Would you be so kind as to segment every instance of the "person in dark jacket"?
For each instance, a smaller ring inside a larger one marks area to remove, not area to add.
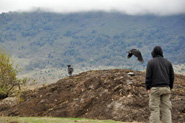
[[[149,60],[147,65],[146,74],[145,85],[146,83],[146,90],[148,91],[149,95],[149,105],[151,112],[149,120],[150,120],[150,123],[160,123],[160,111],[161,109],[162,121],[164,123],[170,123],[172,122],[171,113],[171,103],[170,99],[171,89],[173,88],[174,78],[174,72],[173,67],[170,61],[169,61],[163,57],[163,51],[161,47],[159,46],[155,46],[151,54],[153,58],[154,59]]]

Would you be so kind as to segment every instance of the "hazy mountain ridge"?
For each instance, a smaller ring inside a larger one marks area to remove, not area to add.
[[[77,68],[86,67],[111,66],[127,68],[137,70],[141,70],[145,69],[147,62],[151,57],[150,53],[154,46],[159,45],[163,47],[164,51],[164,55],[167,59],[171,60],[173,64],[185,64],[185,58],[183,54],[185,51],[185,15],[167,16],[156,16],[152,15],[138,16],[131,16],[118,13],[91,12],[81,13],[61,14],[49,13],[45,12],[17,13],[11,12],[13,13],[6,13],[0,14],[0,42],[3,48],[19,60],[19,64],[23,65],[24,72],[26,72],[51,68],[66,68],[66,64],[71,64]],[[137,48],[141,50],[145,61],[144,65],[141,65],[134,57],[128,60],[126,57],[127,53],[125,53],[132,48]]]

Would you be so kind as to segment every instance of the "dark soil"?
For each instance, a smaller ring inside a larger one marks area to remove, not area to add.
[[[22,97],[24,101],[21,103],[12,107],[6,108],[0,108],[0,114],[4,116],[41,116],[64,117],[78,117],[98,119],[109,119],[121,121],[125,121],[132,122],[130,121],[146,122],[148,121],[150,112],[148,105],[148,94],[145,89],[145,73],[143,72],[128,70],[114,69],[116,70],[101,70],[84,72],[77,75],[65,78],[60,80],[56,83],[40,88],[36,90],[28,91],[24,92]],[[171,98],[173,107],[172,112],[173,121],[176,123],[180,123],[185,122],[185,76],[181,75],[176,75],[174,86],[174,88],[172,91],[172,96]],[[134,72],[135,76],[128,75],[129,72]]]

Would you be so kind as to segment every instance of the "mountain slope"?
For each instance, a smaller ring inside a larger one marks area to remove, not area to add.
[[[40,75],[40,71],[44,70],[42,74],[49,71],[52,69],[65,69],[67,64],[72,64],[77,69],[93,67],[95,68],[101,66],[107,67],[112,66],[116,68],[120,67],[128,69],[141,70],[145,69],[147,61],[151,58],[150,52],[154,46],[159,45],[164,49],[164,56],[175,64],[185,64],[185,58],[183,54],[185,45],[185,15],[167,16],[156,16],[152,15],[136,16],[131,16],[120,13],[112,12],[108,13],[102,12],[94,12],[62,14],[44,12],[21,13],[15,13],[13,12],[0,14],[0,39],[1,47],[5,48],[16,59],[23,69],[23,73],[29,73],[34,71],[38,72],[34,74]],[[132,48],[137,48],[142,52],[145,62],[143,65],[139,64],[136,58],[134,57],[128,60],[126,57],[128,53],[126,52]]]

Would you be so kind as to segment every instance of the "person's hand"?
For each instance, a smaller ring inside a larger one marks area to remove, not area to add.
[[[150,90],[148,90],[148,93],[150,93]]]

